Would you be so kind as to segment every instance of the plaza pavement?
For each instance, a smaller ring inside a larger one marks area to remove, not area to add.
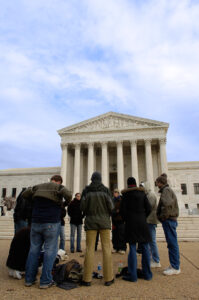
[[[68,291],[55,287],[44,290],[39,289],[37,284],[34,286],[28,288],[24,286],[24,279],[20,280],[10,278],[5,265],[11,240],[0,240],[0,294],[0,299],[3,300],[49,300],[86,300],[122,300],[141,299],[146,300],[163,299],[167,300],[180,299],[199,299],[199,242],[180,242],[181,264],[182,273],[180,275],[172,276],[164,276],[162,273],[163,269],[169,266],[167,246],[165,242],[158,243],[162,267],[158,269],[153,269],[153,277],[152,281],[146,281],[141,279],[134,283],[124,281],[120,278],[115,280],[115,284],[105,288],[103,280],[93,278],[92,287],[79,287]],[[127,263],[127,255],[113,254],[114,274],[117,270],[120,259],[126,267]],[[95,258],[94,271],[97,271],[97,266],[98,262],[102,262],[102,253],[100,245],[98,250],[95,254]],[[81,253],[70,254],[68,251],[69,256],[69,260],[73,258],[77,259],[82,264],[84,257],[80,257]],[[138,266],[140,266],[141,255],[138,255]],[[69,250],[69,242],[66,242],[66,250]],[[83,249],[85,249],[85,241],[82,242]]]

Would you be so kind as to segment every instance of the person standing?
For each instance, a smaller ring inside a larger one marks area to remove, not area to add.
[[[31,229],[31,233],[30,237],[31,245],[26,264],[25,282],[25,286],[28,287],[32,286],[35,282],[38,269],[39,257],[43,245],[44,248],[43,266],[40,280],[40,288],[44,289],[53,286],[54,284],[52,277],[52,270],[58,248],[58,238],[60,233],[61,221],[61,208],[64,197],[68,205],[71,199],[71,194],[62,184],[62,177],[59,175],[53,175],[50,182],[39,184],[28,189],[21,196],[33,202]]]
[[[83,191],[80,206],[80,208],[83,212],[85,216],[86,245],[86,251],[84,265],[84,269],[82,285],[87,286],[91,285],[94,257],[96,236],[98,231],[99,231],[102,246],[103,258],[103,273],[105,282],[105,286],[109,286],[114,283],[111,250],[110,229],[111,231],[111,218],[110,218],[113,207],[111,196],[109,189],[102,184],[101,180],[101,174],[98,172],[93,172],[91,179],[91,184],[87,186]]]
[[[113,248],[112,253],[114,253],[118,252],[118,253],[123,255],[126,251],[125,232],[125,225],[120,213],[121,197],[118,189],[115,189],[114,192],[113,202],[114,208],[112,212],[112,240]]]
[[[147,223],[146,219],[151,211],[151,206],[148,200],[144,191],[143,187],[137,187],[135,177],[128,177],[127,184],[128,188],[123,190],[122,192],[121,213],[122,217],[125,222],[125,232],[126,240],[129,244],[128,265],[128,275],[123,276],[123,280],[131,281],[132,282],[136,282],[138,277],[148,280],[152,280],[152,273],[150,267],[150,261],[149,242],[151,242],[151,237],[149,229]],[[139,243],[142,251],[142,261],[141,259],[142,266],[142,270],[137,271],[136,243]]]
[[[61,212],[61,222],[60,237],[59,249],[61,249],[65,251],[65,221],[66,211],[65,206],[68,204],[64,202],[62,203]]]
[[[157,268],[161,267],[160,261],[158,248],[156,238],[156,228],[158,223],[157,214],[156,216],[157,210],[157,199],[155,193],[152,192],[150,188],[150,186],[148,182],[144,182],[146,183],[141,183],[144,188],[145,192],[150,204],[152,209],[151,212],[147,218],[147,221],[148,225],[151,235],[152,240],[149,243],[151,255],[151,268]]]
[[[13,213],[14,222],[14,226],[15,234],[21,229],[28,226],[28,220],[27,201],[22,197],[22,193],[23,193],[25,189],[24,187],[18,196],[16,200],[16,205],[14,209],[14,215]]]
[[[156,179],[156,183],[159,189],[159,193],[161,194],[159,202],[157,209],[157,216],[162,225],[164,232],[167,244],[169,256],[170,266],[162,272],[165,275],[177,275],[181,273],[180,266],[180,256],[176,230],[177,226],[177,219],[179,215],[179,209],[178,205],[177,198],[174,192],[169,186],[167,182],[167,177],[161,176]]]
[[[75,241],[75,231],[77,231],[77,238],[76,251],[78,252],[82,252],[81,247],[81,237],[83,218],[83,214],[81,210],[80,209],[80,204],[81,194],[76,192],[75,197],[70,203],[68,207],[68,214],[70,217],[70,249],[71,253],[74,253],[75,251],[74,243]]]

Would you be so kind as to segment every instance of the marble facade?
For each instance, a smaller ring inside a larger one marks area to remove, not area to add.
[[[64,183],[75,193],[82,190],[85,185],[90,183],[91,174],[96,170],[102,173],[102,182],[112,190],[116,187],[121,190],[126,186],[126,179],[130,176],[135,177],[138,183],[142,181],[149,181],[153,191],[154,189],[154,182],[156,177],[163,172],[168,173],[167,159],[166,154],[166,136],[169,125],[170,124],[111,112],[99,116],[60,130],[58,132],[61,137],[62,157],[61,173]]]
[[[11,196],[14,188],[16,191],[16,197],[24,187],[32,186],[39,183],[49,181],[52,175],[59,174],[63,175],[64,184],[74,193],[82,190],[89,183],[92,172],[96,170],[102,172],[103,183],[112,190],[116,187],[120,189],[126,187],[126,179],[130,176],[134,176],[139,184],[142,181],[149,181],[152,189],[158,195],[158,190],[154,185],[155,179],[163,172],[168,173],[169,183],[176,193],[181,211],[181,215],[186,214],[199,214],[199,187],[197,191],[195,185],[199,185],[199,161],[193,162],[167,162],[166,151],[166,141],[169,124],[162,122],[135,117],[127,115],[110,112],[99,116],[62,129],[57,131],[61,138],[62,158],[61,167],[33,168],[0,170],[0,194],[1,199],[3,195],[3,190],[6,190],[6,196]],[[182,185],[186,185],[187,193],[182,193]]]

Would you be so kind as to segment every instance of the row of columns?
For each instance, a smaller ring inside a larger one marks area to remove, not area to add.
[[[153,165],[152,158],[151,139],[146,139],[145,142],[146,171],[146,179],[150,184],[152,191],[154,187]],[[123,141],[117,141],[117,169],[118,189],[124,189],[124,166],[123,145]],[[74,171],[73,190],[75,192],[80,190],[80,156],[81,144],[77,143],[75,146]],[[101,166],[102,180],[104,185],[108,186],[108,178],[109,174],[108,165],[108,142],[102,142],[102,155]],[[138,169],[137,144],[136,140],[130,141],[131,149],[131,162],[132,176],[136,179],[137,183],[139,182]],[[161,173],[168,173],[167,165],[166,150],[166,139],[159,140],[160,144],[160,153]],[[94,143],[88,143],[88,174],[87,181],[89,184],[91,176],[94,171]],[[62,163],[61,174],[63,179],[63,183],[66,184],[67,169],[68,161],[68,144],[62,146]]]

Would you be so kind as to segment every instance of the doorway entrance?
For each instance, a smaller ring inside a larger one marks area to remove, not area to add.
[[[118,188],[117,187],[117,172],[113,172],[109,174],[109,177],[110,189],[113,194],[114,189]]]

